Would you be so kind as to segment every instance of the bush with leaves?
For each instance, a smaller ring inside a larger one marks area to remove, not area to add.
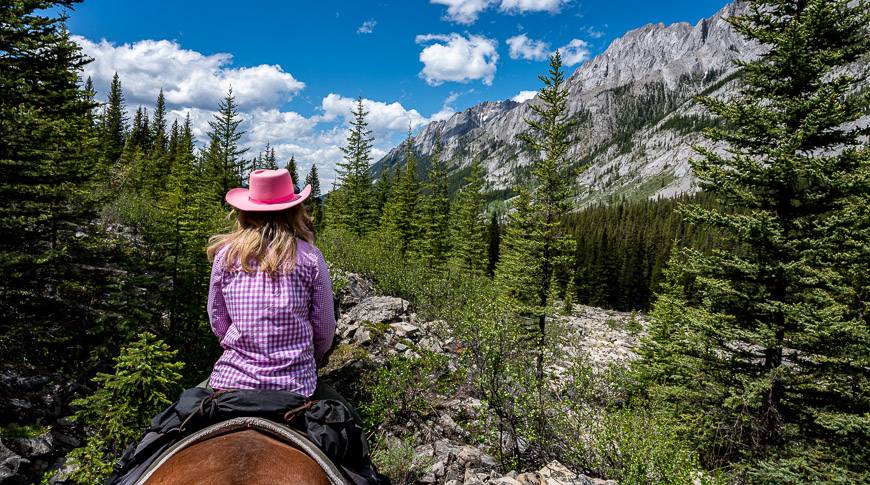
[[[367,426],[372,429],[382,424],[397,424],[404,423],[414,414],[425,414],[430,408],[429,397],[439,381],[448,373],[446,357],[429,351],[421,350],[422,355],[418,357],[395,356],[389,359],[386,363],[375,370],[364,379],[366,388],[370,394],[370,400],[361,406],[362,416]]]
[[[147,423],[173,401],[180,388],[179,383],[182,377],[179,372],[185,364],[175,360],[177,351],[171,349],[152,334],[146,332],[122,350],[115,359],[114,374],[99,373],[92,381],[99,387],[92,395],[72,401],[73,406],[77,408],[74,419],[92,430],[83,446],[72,451],[67,458],[74,464],[74,470],[68,478],[78,483],[100,483],[111,472],[112,464],[118,456],[130,443],[139,438]]]

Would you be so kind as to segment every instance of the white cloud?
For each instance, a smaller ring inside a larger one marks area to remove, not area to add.
[[[512,59],[522,59],[539,61],[545,60],[554,52],[550,50],[550,44],[541,40],[536,40],[528,38],[526,34],[521,34],[510,38],[506,41],[509,46],[509,54]],[[558,49],[562,57],[563,64],[567,66],[572,66],[584,62],[590,58],[589,44],[585,41],[580,39],[572,39],[569,43],[563,46]]]
[[[550,44],[544,41],[531,39],[525,34],[521,34],[516,36],[508,38],[506,42],[509,46],[509,54],[511,59],[521,59],[539,61],[548,59],[550,53]]]
[[[585,30],[589,37],[593,39],[598,39],[602,38],[605,34],[606,33],[602,30],[597,29],[591,26],[590,26],[585,29]],[[606,23],[603,27],[603,28],[607,28],[607,27]]]
[[[281,166],[294,155],[301,173],[306,174],[315,163],[320,172],[323,189],[328,191],[335,176],[335,164],[342,159],[341,147],[346,142],[347,125],[356,100],[333,92],[321,100],[319,111],[310,116],[280,109],[285,102],[304,88],[304,84],[276,65],[232,66],[230,54],[205,55],[196,51],[182,48],[177,42],[165,40],[144,40],[130,44],[114,45],[106,41],[96,42],[80,37],[74,38],[93,59],[82,76],[91,76],[95,83],[98,99],[105,100],[113,74],[118,71],[129,111],[143,104],[152,113],[155,99],[162,86],[167,99],[169,124],[176,120],[183,125],[185,116],[190,115],[193,133],[199,146],[204,148],[208,141],[209,121],[213,119],[219,101],[231,83],[239,106],[240,130],[245,131],[239,145],[249,149],[244,157],[254,157],[269,143],[275,150]],[[388,102],[364,99],[364,107],[369,112],[367,119],[375,137],[372,155],[375,160],[379,159],[403,137],[410,123],[412,130],[434,119],[444,117],[455,97],[448,96],[442,109],[429,118],[397,102]]]
[[[363,22],[361,26],[355,31],[359,34],[369,34],[373,32],[376,25],[377,25],[377,20],[371,19]]]
[[[415,128],[428,121],[416,109],[407,109],[397,102],[389,103],[367,99],[363,99],[363,107],[368,113],[367,118],[368,126],[376,136],[387,136],[392,133],[407,131],[408,127]],[[321,107],[323,114],[319,119],[325,121],[331,121],[341,118],[347,123],[352,117],[351,111],[356,107],[356,99],[342,96],[331,92],[321,101]]]
[[[214,108],[231,85],[241,108],[278,105],[288,101],[306,85],[277,65],[261,65],[249,67],[231,67],[232,55],[225,53],[206,55],[199,52],[182,48],[177,42],[166,40],[143,40],[130,44],[115,45],[105,40],[95,42],[80,36],[72,37],[94,61],[84,67],[83,75],[91,77],[98,92],[106,92],[115,71],[122,74],[122,84],[128,103],[132,105],[153,103],[160,88],[163,88],[167,103],[171,106],[195,107],[205,109]]]
[[[513,97],[512,101],[519,103],[522,103],[526,101],[534,98],[538,93],[538,91],[532,90],[523,90]]]
[[[552,14],[558,13],[563,5],[567,4],[571,0],[499,0],[455,0],[431,0],[431,3],[448,6],[442,19],[465,25],[474,24],[481,13],[497,3],[500,11],[504,13],[517,14],[532,12],[548,12]]]
[[[417,43],[431,43],[420,52],[419,59],[425,66],[419,75],[431,85],[439,85],[446,81],[461,82],[465,83],[474,80],[480,80],[487,85],[491,85],[495,75],[498,58],[497,41],[476,35],[470,35],[466,37],[456,33],[447,35],[419,35],[415,38]]]
[[[276,109],[262,109],[258,108],[247,115],[248,120],[243,128],[247,130],[246,142],[253,146],[260,146],[282,140],[306,140],[312,138],[317,121],[315,119],[307,118],[293,111],[283,112]]]
[[[442,19],[465,25],[473,24],[477,19],[480,13],[488,8],[493,2],[493,0],[431,0],[431,3],[443,5],[447,6],[447,10]]]
[[[547,12],[553,14],[558,13],[563,5],[568,3],[571,0],[501,0],[499,7],[500,11],[514,13],[537,12]]]
[[[560,48],[559,49],[562,59],[564,65],[571,66],[584,62],[590,58],[590,52],[588,43],[580,39],[573,39],[566,45]]]

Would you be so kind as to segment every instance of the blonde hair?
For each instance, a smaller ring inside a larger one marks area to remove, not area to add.
[[[235,218],[233,230],[226,233],[212,236],[206,251],[209,261],[214,261],[215,256],[223,247],[227,247],[223,265],[228,269],[239,267],[246,273],[261,271],[273,276],[279,273],[288,273],[292,271],[296,258],[296,237],[310,243],[314,242],[313,224],[303,203],[286,210],[273,212],[249,212],[236,209],[230,213],[229,218]],[[256,268],[251,264],[256,261]]]

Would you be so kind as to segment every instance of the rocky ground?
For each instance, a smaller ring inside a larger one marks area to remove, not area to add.
[[[63,403],[75,390],[73,385],[65,386],[58,384],[58,380],[47,376],[25,377],[9,373],[0,373],[0,396],[17,396],[13,398],[0,398],[0,412],[6,421],[17,422],[35,422],[40,424],[24,427],[6,427],[0,437],[0,483],[12,485],[28,483],[32,483],[34,477],[40,477],[44,471],[63,462],[63,456],[71,449],[81,444],[76,436],[80,433],[68,419],[61,416]]]
[[[460,348],[459,343],[446,336],[443,322],[421,320],[408,302],[399,298],[376,295],[371,284],[356,274],[343,275],[347,282],[338,293],[342,315],[338,322],[336,350],[321,375],[347,395],[352,395],[359,384],[353,380],[367,369],[376,367],[395,355],[416,356],[419,349],[425,349],[447,357],[451,366],[455,366]],[[602,484],[615,482],[597,479],[573,472],[558,462],[551,462],[538,471],[501,473],[496,458],[474,442],[472,432],[463,425],[486,411],[478,400],[460,390],[457,394],[449,396],[435,394],[429,397],[432,411],[420,421],[386,430],[386,434],[412,434],[415,446],[410,467],[417,483],[530,485],[535,484]],[[593,366],[602,368],[611,363],[623,363],[636,357],[632,350],[645,323],[641,316],[577,305],[571,315],[561,318],[566,335],[564,351],[586,355]]]
[[[377,295],[371,283],[358,275],[346,274],[341,277],[346,282],[337,294],[341,315],[337,326],[336,346],[321,374],[351,400],[360,387],[359,376],[379,367],[393,356],[418,357],[420,352],[428,351],[444,357],[450,372],[457,369],[461,345],[449,336],[444,322],[424,320],[418,317],[410,303],[399,298]],[[575,473],[558,462],[552,462],[537,471],[504,473],[493,455],[474,440],[474,430],[469,426],[487,412],[483,404],[462,387],[451,395],[441,395],[437,391],[427,396],[430,412],[411,423],[385,430],[381,438],[407,438],[412,434],[408,473],[417,483],[458,485],[463,484],[541,485],[596,484],[616,483]],[[45,471],[63,465],[63,455],[80,444],[76,436],[81,434],[68,419],[60,416],[62,402],[76,390],[60,387],[50,378],[24,378],[0,373],[0,394],[23,396],[27,399],[0,399],[0,411],[6,416],[20,416],[23,422],[40,422],[51,426],[34,427],[14,436],[0,437],[0,484],[29,483]],[[612,363],[623,363],[636,357],[633,350],[646,323],[641,316],[583,306],[575,305],[571,315],[562,317],[565,340],[564,351],[585,356],[593,366],[603,368]]]

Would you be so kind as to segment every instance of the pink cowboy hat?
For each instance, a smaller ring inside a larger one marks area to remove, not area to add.
[[[311,194],[311,186],[307,184],[299,194],[295,194],[293,181],[289,173],[286,169],[273,170],[261,169],[251,172],[249,179],[249,189],[241,188],[234,188],[226,194],[225,199],[230,205],[244,211],[281,211],[297,205],[304,201]]]

